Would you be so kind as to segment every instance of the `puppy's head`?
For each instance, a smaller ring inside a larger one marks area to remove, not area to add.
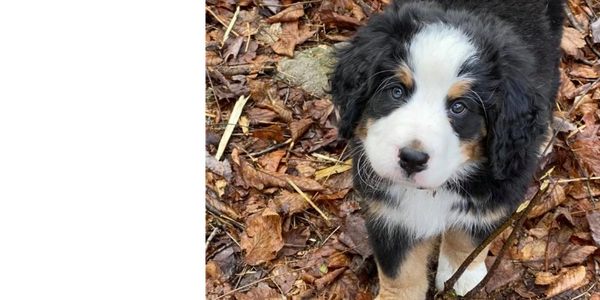
[[[331,92],[342,117],[339,126],[340,135],[345,138],[356,138],[370,166],[380,177],[392,182],[411,185],[421,188],[437,188],[450,180],[465,177],[476,169],[485,169],[497,179],[502,179],[517,171],[528,157],[527,150],[533,147],[528,136],[543,131],[544,125],[535,110],[535,96],[527,74],[531,73],[532,61],[526,49],[518,48],[519,42],[506,33],[460,12],[448,12],[432,5],[390,7],[384,14],[375,17],[359,32],[348,46],[338,51],[338,60],[331,78]]]

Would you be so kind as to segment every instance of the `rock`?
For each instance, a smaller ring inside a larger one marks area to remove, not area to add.
[[[322,45],[317,47],[312,48],[301,51],[296,51],[293,58],[284,58],[279,62],[277,78],[286,80],[319,97],[327,97],[326,91],[329,87],[327,74],[330,73],[335,62],[333,55],[333,47]]]

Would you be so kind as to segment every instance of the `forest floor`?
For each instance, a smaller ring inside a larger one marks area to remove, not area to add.
[[[283,75],[282,65],[291,58],[298,59],[299,51],[336,44],[346,40],[374,14],[387,5],[379,0],[313,0],[294,3],[290,0],[206,0],[206,164],[206,298],[211,299],[373,299],[378,290],[377,273],[367,238],[360,203],[352,189],[351,163],[346,142],[337,138],[336,113],[329,96],[320,90],[311,89]],[[599,277],[600,213],[596,206],[600,191],[600,118],[599,99],[600,47],[594,44],[594,23],[600,15],[600,3],[596,0],[570,0],[562,45],[561,84],[555,115],[557,120],[566,120],[558,134],[551,153],[543,159],[542,168],[523,201],[531,200],[538,190],[543,189],[541,202],[531,210],[516,239],[510,245],[494,275],[478,297],[492,299],[600,299]],[[493,262],[511,231],[511,225],[491,245],[487,260],[488,266]]]

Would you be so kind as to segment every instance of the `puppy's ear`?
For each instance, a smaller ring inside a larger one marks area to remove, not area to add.
[[[550,102],[534,90],[531,80],[516,67],[505,72],[504,77],[496,91],[496,100],[488,116],[488,143],[490,166],[495,179],[503,180],[512,177],[520,176],[536,157],[539,146],[548,127],[549,115],[547,106]]]
[[[368,49],[372,46],[366,42],[364,38],[359,34],[349,45],[342,46],[336,50],[337,61],[331,74],[329,79],[330,83],[330,92],[332,95],[334,104],[338,108],[340,115],[340,119],[338,125],[339,136],[346,139],[350,139],[353,135],[354,130],[358,124],[362,112],[369,97],[370,82],[372,79],[370,75],[374,72],[376,67],[373,63],[377,54]]]

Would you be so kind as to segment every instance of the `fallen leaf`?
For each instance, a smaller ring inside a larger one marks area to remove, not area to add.
[[[290,291],[294,284],[298,276],[292,269],[285,265],[280,265],[275,267],[271,273],[271,277],[273,277],[273,280],[278,286],[285,295]],[[259,299],[265,299],[264,297]]]
[[[574,64],[569,73],[571,76],[583,78],[596,78],[598,77],[598,73],[590,66],[589,66],[582,64]]]
[[[510,260],[503,259],[498,266],[498,267],[494,272],[493,276],[489,282],[485,286],[486,290],[490,293],[497,289],[513,282],[521,277],[523,272],[522,268],[517,268],[514,262]],[[492,256],[485,262],[491,264],[498,257]]]
[[[271,152],[266,155],[260,157],[259,160],[260,165],[262,166],[265,171],[276,172],[280,163],[282,158],[284,157],[287,152],[284,150],[276,150],[272,152]]]
[[[245,262],[250,265],[258,265],[274,258],[279,250],[284,246],[282,235],[281,220],[280,215],[266,207],[263,212],[254,214],[248,217],[245,230],[242,234],[240,244],[242,249],[246,251],[245,256]]]
[[[327,273],[327,274],[320,278],[315,280],[314,285],[315,283],[316,287],[317,291],[321,291],[329,284],[339,276],[347,269],[345,268],[340,268],[342,269],[337,269]]]
[[[577,139],[573,144],[570,149],[580,157],[582,163],[588,170],[588,176],[600,176],[600,143],[592,139]]]
[[[293,5],[288,7],[279,13],[267,19],[267,23],[289,22],[296,21],[301,17],[304,15],[304,11],[303,6],[302,4],[295,4]]]
[[[552,297],[568,290],[573,290],[585,284],[585,280],[586,270],[584,266],[579,266],[574,268],[566,270],[559,275],[560,277],[553,283],[549,286],[545,293],[546,293],[547,297]]]
[[[282,255],[289,256],[294,255],[305,248],[309,237],[310,237],[310,229],[305,226],[297,226],[286,233],[284,238],[285,240],[285,245],[281,251]]]
[[[238,37],[232,40],[228,40],[227,45],[227,50],[224,54],[224,60],[227,61],[231,58],[232,59],[236,59],[236,58],[245,39],[245,37],[241,36]]]
[[[301,120],[289,123],[289,128],[291,133],[292,139],[295,142],[309,129],[313,122],[311,119],[301,119]]]
[[[555,275],[550,272],[538,272],[536,275],[535,284],[540,285],[549,285],[557,281],[560,276],[561,275]]]
[[[228,159],[224,159],[223,161],[219,161],[214,157],[207,152],[205,154],[206,164],[206,168],[218,175],[225,178],[229,182],[231,182],[233,176],[232,171],[231,165]]]
[[[291,215],[295,213],[301,212],[309,208],[310,206],[304,198],[299,194],[290,192],[286,190],[282,190],[280,195],[276,196],[273,200],[279,212]]]
[[[533,207],[528,216],[528,218],[532,219],[540,216],[561,204],[566,200],[566,196],[564,190],[562,186],[557,183],[554,187],[550,187],[551,193],[549,196],[542,200],[543,201],[534,207]]]
[[[592,237],[594,241],[597,246],[600,246],[600,212],[599,212],[595,210],[591,210],[591,211],[586,212],[586,217],[588,221],[591,232]]]
[[[205,58],[206,56],[206,66],[215,66],[220,64],[224,60],[214,51],[206,51]]]
[[[362,214],[355,213],[348,216],[345,220],[342,230],[343,238],[340,234],[340,240],[350,248],[355,251],[359,254],[365,259],[372,255],[373,251],[368,241],[368,234],[366,230],[365,220]]]
[[[566,245],[561,252],[562,252],[560,259],[564,266],[574,265],[575,264],[579,264],[586,260],[591,254],[595,252],[598,248],[594,246],[567,245]]]
[[[345,270],[343,274],[330,284],[328,293],[331,295],[337,295],[338,299],[358,299],[358,294],[359,288],[358,284],[358,279],[356,274],[350,270]]]
[[[583,35],[579,31],[573,28],[569,27],[564,27],[563,33],[563,37],[561,43],[561,48],[566,54],[575,58],[579,59],[583,58],[583,52],[579,49],[586,45],[585,40],[584,42]]]
[[[255,137],[266,140],[273,140],[279,143],[283,142],[283,132],[281,126],[277,125],[272,125],[262,129],[257,129],[252,132],[252,136]]]
[[[294,50],[297,43],[298,35],[298,20],[293,22],[286,22],[282,23],[282,32],[279,40],[272,45],[273,51],[280,55],[284,55],[290,57],[294,57]]]
[[[590,27],[591,27],[592,34],[594,43],[600,43],[600,20],[597,20],[593,22]]]
[[[250,122],[250,124],[257,124],[260,122],[271,122],[277,118],[277,114],[271,110],[258,108],[255,107],[246,111],[246,115],[248,118]]]

